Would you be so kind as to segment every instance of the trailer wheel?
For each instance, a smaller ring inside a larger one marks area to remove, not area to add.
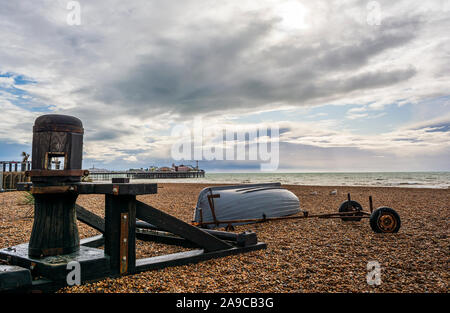
[[[350,202],[350,206],[348,200],[343,202],[342,203],[339,207],[339,212],[355,212],[355,214],[353,215],[347,215],[340,218],[344,221],[355,221],[359,222],[361,219],[360,215],[363,215],[359,212],[363,210],[362,206],[359,202],[352,200]]]
[[[356,202],[358,201],[351,200],[349,206],[349,201],[347,200],[342,203],[339,208],[339,212],[350,212],[355,211],[355,215],[348,216],[342,217],[340,218],[344,221],[360,221],[361,219],[359,211],[362,211],[363,209],[360,203]]]
[[[400,228],[401,222],[399,214],[393,209],[388,207],[380,207],[373,212],[370,217],[370,225],[373,231],[377,233],[397,233]]]

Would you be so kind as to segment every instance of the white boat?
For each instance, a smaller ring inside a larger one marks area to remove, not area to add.
[[[200,193],[194,215],[194,222],[209,228],[218,227],[225,227],[229,225],[238,225],[247,224],[251,222],[220,223],[226,221],[253,219],[260,219],[274,217],[288,216],[300,212],[300,206],[298,197],[291,192],[281,187],[281,183],[265,183],[263,184],[251,184],[227,186],[208,187],[203,189]]]

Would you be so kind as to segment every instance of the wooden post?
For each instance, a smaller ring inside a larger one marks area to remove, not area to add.
[[[38,117],[33,128],[32,163],[33,168],[29,173],[33,186],[32,191],[35,197],[34,222],[28,249],[29,256],[35,258],[71,253],[79,250],[79,236],[76,221],[75,203],[78,195],[74,192],[58,193],[54,192],[55,187],[63,188],[68,184],[81,181],[83,171],[81,170],[82,158],[83,128],[80,120],[70,116],[49,114]],[[54,171],[49,165],[53,157],[64,159],[64,169]]]
[[[29,244],[29,255],[35,257],[40,257],[54,255],[68,254],[79,250],[79,236],[76,222],[75,205],[77,194],[34,194],[35,204],[35,211],[33,229]]]
[[[13,173],[11,172],[9,172],[9,184],[8,189],[13,189]]]
[[[125,274],[134,272],[136,264],[136,254],[135,250],[136,236],[135,228],[136,218],[136,196],[132,195],[113,195],[105,194],[105,253],[110,256],[110,266],[113,273]]]

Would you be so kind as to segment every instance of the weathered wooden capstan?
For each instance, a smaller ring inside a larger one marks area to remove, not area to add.
[[[82,123],[78,118],[62,115],[45,115],[36,119],[33,129],[32,160],[32,170],[28,172],[33,184],[33,191],[35,202],[34,222],[28,249],[30,257],[40,257],[71,253],[79,250],[79,238],[76,220],[75,204],[78,193],[61,193],[70,183],[80,182],[84,172],[81,168],[82,164],[83,128]]]

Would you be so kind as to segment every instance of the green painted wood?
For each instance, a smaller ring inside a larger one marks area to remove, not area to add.
[[[11,290],[23,289],[31,286],[32,283],[32,279],[31,275],[30,270],[21,267],[8,265],[0,265],[0,292]]]
[[[67,274],[71,271],[67,269],[67,264],[72,261],[76,261],[80,263],[81,267],[81,280],[82,282],[103,277],[110,275],[109,266],[109,257],[105,255],[103,250],[85,246],[81,246],[79,250],[73,253],[56,256],[50,256],[42,258],[33,258],[28,255],[28,243],[15,246],[10,251],[8,248],[0,249],[0,259],[8,259],[10,263],[24,268],[31,269],[31,273],[33,277],[44,277],[56,281],[66,282]]]

